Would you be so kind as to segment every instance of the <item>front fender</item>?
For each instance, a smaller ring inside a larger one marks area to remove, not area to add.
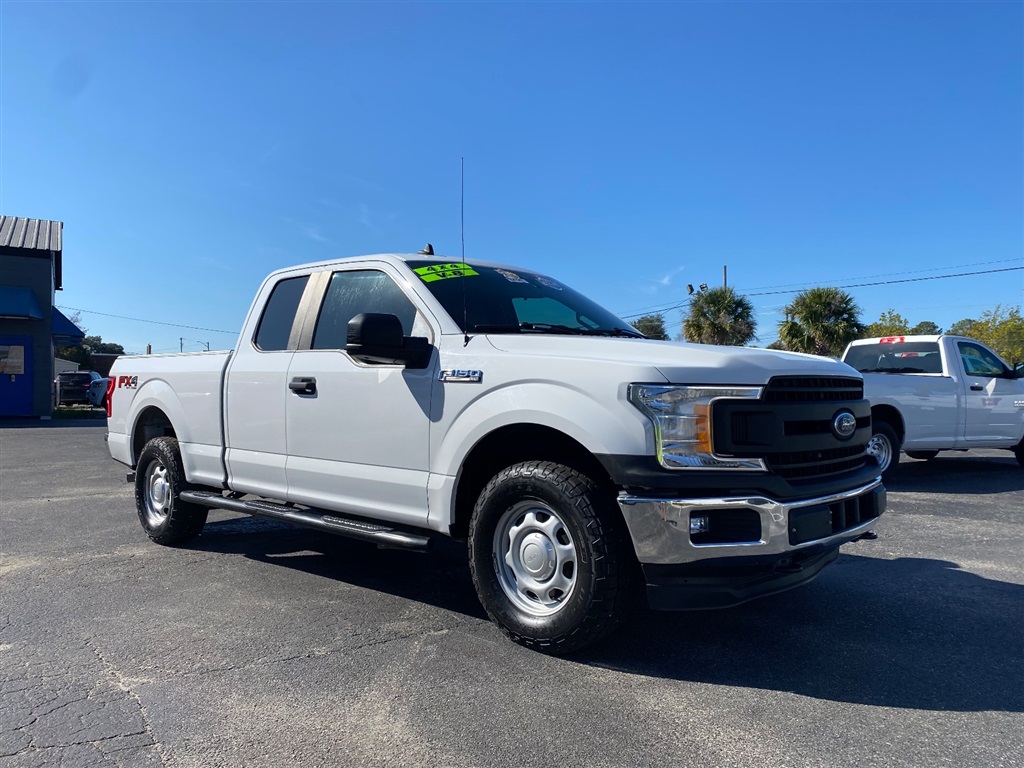
[[[654,450],[653,428],[649,420],[627,401],[625,384],[621,385],[614,399],[600,400],[591,393],[562,383],[521,381],[487,391],[465,405],[451,420],[432,454],[431,472],[455,477],[468,454],[484,437],[502,427],[527,424],[549,427],[571,437],[593,454],[651,454]]]

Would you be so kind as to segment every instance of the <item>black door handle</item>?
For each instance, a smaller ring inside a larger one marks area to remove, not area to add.
[[[316,394],[316,379],[313,377],[294,377],[288,385],[290,390],[299,394]]]
[[[973,391],[983,391],[984,389],[983,385],[977,384],[972,384],[969,388]]]

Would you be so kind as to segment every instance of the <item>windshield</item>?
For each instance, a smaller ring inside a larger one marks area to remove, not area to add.
[[[851,346],[843,361],[863,373],[870,372],[893,373],[942,373],[942,366],[938,342],[905,342],[901,343],[883,343]]]
[[[527,271],[439,261],[410,261],[409,265],[461,329],[467,333],[549,333],[554,334],[643,336],[623,320],[555,279]]]

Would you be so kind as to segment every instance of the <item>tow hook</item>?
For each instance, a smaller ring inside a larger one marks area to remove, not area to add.
[[[864,540],[875,540],[878,538],[878,534],[874,531],[868,530],[863,533],[858,537],[857,541]]]

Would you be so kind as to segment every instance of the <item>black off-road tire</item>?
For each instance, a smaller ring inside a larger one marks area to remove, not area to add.
[[[919,451],[905,451],[906,455],[911,458],[921,460],[930,460],[935,458],[939,452],[938,450],[921,450]]]
[[[135,496],[138,515],[143,528],[150,539],[159,544],[167,546],[180,546],[197,537],[202,531],[207,519],[208,508],[179,500],[180,492],[194,488],[186,482],[177,440],[170,437],[158,437],[149,441],[141,452],[137,466],[135,482]]]
[[[901,446],[896,431],[886,421],[874,421],[872,427],[872,436],[868,445],[868,454],[876,457],[880,465],[880,474],[884,480],[890,477],[899,464]]]
[[[575,652],[607,636],[622,619],[628,607],[637,566],[628,531],[611,494],[581,472],[553,462],[528,461],[501,470],[484,488],[473,511],[469,532],[469,564],[478,596],[491,619],[514,643],[552,655]]]

